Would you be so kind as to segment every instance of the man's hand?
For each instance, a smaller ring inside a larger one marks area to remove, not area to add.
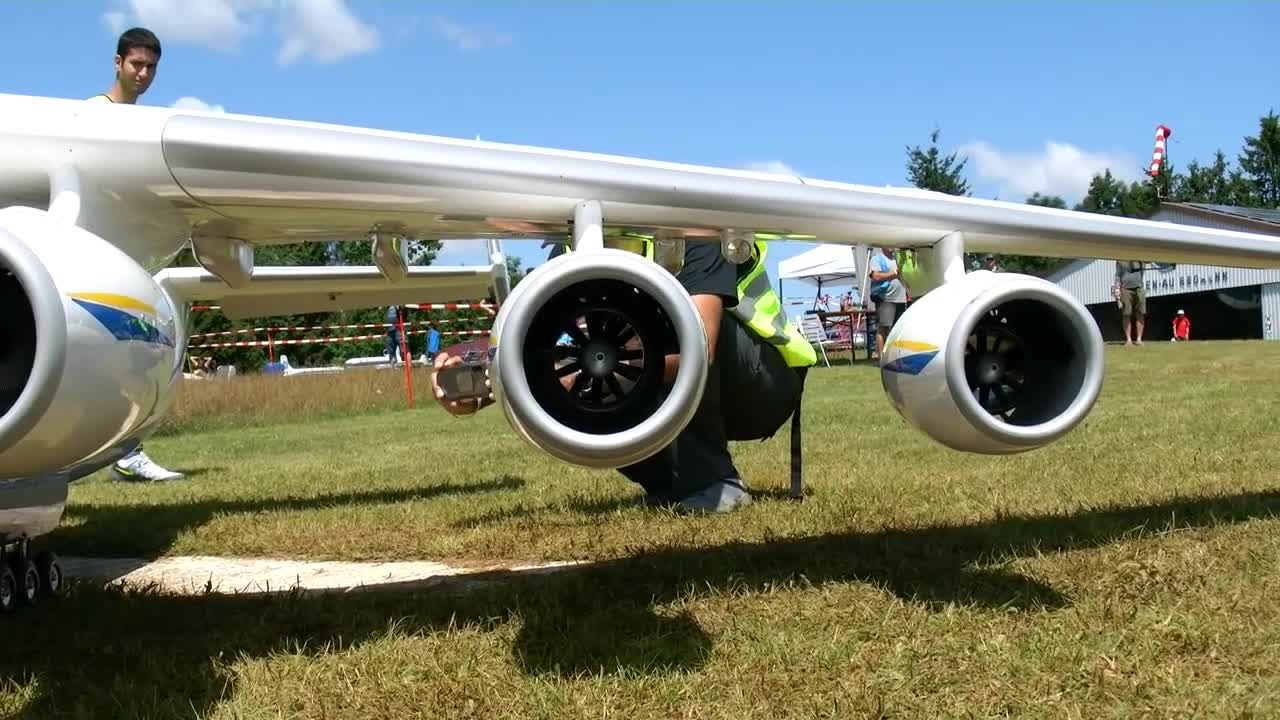
[[[719,295],[697,294],[691,296],[696,309],[702,321],[707,341],[708,356],[710,361],[714,362],[720,326],[724,310],[724,301]],[[664,383],[673,383],[679,368],[679,354],[666,355],[664,371]]]
[[[493,400],[491,394],[486,401],[479,398],[466,399],[461,401],[447,400],[443,389],[439,386],[436,373],[443,368],[459,365],[463,362],[461,357],[451,357],[445,352],[441,352],[434,359],[431,379],[433,394],[436,400],[442,407],[455,416],[461,416],[472,415]],[[487,388],[491,388],[490,380],[486,379],[485,384]]]

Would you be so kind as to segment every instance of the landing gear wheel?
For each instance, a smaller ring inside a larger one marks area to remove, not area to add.
[[[14,610],[17,604],[18,592],[17,580],[12,570],[7,563],[0,563],[0,613],[8,613]]]
[[[18,600],[23,606],[32,607],[38,604],[40,597],[40,578],[35,564],[32,560],[21,561],[15,560],[14,564],[17,570],[17,580]]]
[[[38,572],[40,593],[46,598],[58,598],[62,596],[64,589],[64,579],[62,570],[59,560],[53,552],[47,550],[40,552],[36,559],[36,568]]]

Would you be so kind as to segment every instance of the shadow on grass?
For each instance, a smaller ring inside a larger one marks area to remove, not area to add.
[[[713,592],[755,593],[789,581],[814,584],[864,582],[926,607],[958,604],[1001,611],[1047,612],[1071,602],[1050,586],[1007,570],[985,567],[1005,559],[1085,549],[1177,528],[1210,527],[1280,514],[1280,491],[1208,498],[1185,498],[1158,504],[1055,515],[1006,517],[975,525],[950,525],[908,530],[836,534],[767,543],[743,543],[703,548],[673,548],[608,562],[550,570],[507,572],[382,587],[361,592],[243,596],[168,597],[84,587],[61,603],[6,618],[5,652],[0,654],[0,682],[36,683],[41,691],[25,710],[30,719],[70,714],[161,717],[203,715],[236,688],[224,664],[237,657],[260,658],[279,653],[325,654],[327,646],[351,647],[383,638],[391,621],[405,633],[447,633],[456,628],[494,629],[512,622],[520,624],[511,658],[525,673],[563,675],[627,672],[648,675],[693,672],[707,664],[714,641],[691,616],[665,614],[661,605]]]
[[[525,485],[523,478],[504,476],[490,481],[464,484],[445,483],[414,488],[333,494],[302,498],[274,498],[239,500],[213,499],[193,502],[122,505],[93,505],[69,503],[65,512],[67,522],[48,536],[47,543],[61,554],[96,556],[126,555],[153,558],[170,549],[174,541],[182,532],[205,524],[219,514],[247,514],[285,510],[295,511],[340,506],[387,504],[428,500],[437,497],[486,493],[521,489]]]
[[[494,509],[451,523],[450,527],[456,529],[470,529],[501,524],[512,520],[542,517],[549,515],[564,515],[579,519],[578,524],[590,524],[599,521],[593,516],[608,515],[617,512],[638,509],[642,504],[642,496],[638,493],[628,497],[601,499],[590,499],[575,497],[555,501],[534,507],[523,505]],[[791,500],[789,488],[752,488],[751,493],[754,500]],[[806,497],[812,494],[812,488],[805,488]]]

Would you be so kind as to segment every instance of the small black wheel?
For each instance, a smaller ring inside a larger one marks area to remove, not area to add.
[[[46,550],[39,553],[36,559],[36,567],[38,572],[40,592],[45,598],[57,598],[62,596],[64,589],[64,580],[62,568],[56,554],[50,551]]]
[[[40,580],[38,571],[33,561],[28,560],[24,562],[15,562],[17,579],[18,599],[23,606],[30,607],[35,606],[40,600]]]
[[[18,592],[17,580],[11,568],[8,563],[0,563],[0,613],[8,613],[14,610],[17,604]]]

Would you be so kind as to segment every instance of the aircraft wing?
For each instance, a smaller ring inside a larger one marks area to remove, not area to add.
[[[732,228],[782,235],[801,235],[814,242],[924,247],[955,231],[963,232],[966,250],[1067,257],[1127,258],[1264,267],[1280,266],[1280,240],[1261,235],[1115,217],[900,188],[881,188],[796,177],[548,149],[239,116],[175,114],[165,123],[162,142],[169,169],[191,198],[244,226],[246,236],[268,242],[305,236],[332,237],[365,229],[371,221],[397,221],[424,237],[539,237],[565,235],[576,204],[587,199],[601,203],[604,226],[642,231],[673,230],[691,237],[711,237]]]
[[[53,158],[75,170],[80,188],[96,188],[97,207],[112,207],[106,196],[130,194],[127,208],[115,202],[116,213],[98,212],[94,221],[103,236],[183,230],[212,244],[223,238],[252,244],[362,239],[378,228],[416,239],[568,237],[576,205],[598,201],[606,229],[679,232],[685,237],[715,239],[726,229],[804,236],[806,242],[926,247],[960,231],[967,251],[1216,264],[1243,267],[1280,267],[1280,239],[1263,235],[1099,215],[901,188],[875,187],[798,177],[588,153],[252,116],[0,95],[0,136],[10,157],[0,175],[5,193],[48,192]]]

